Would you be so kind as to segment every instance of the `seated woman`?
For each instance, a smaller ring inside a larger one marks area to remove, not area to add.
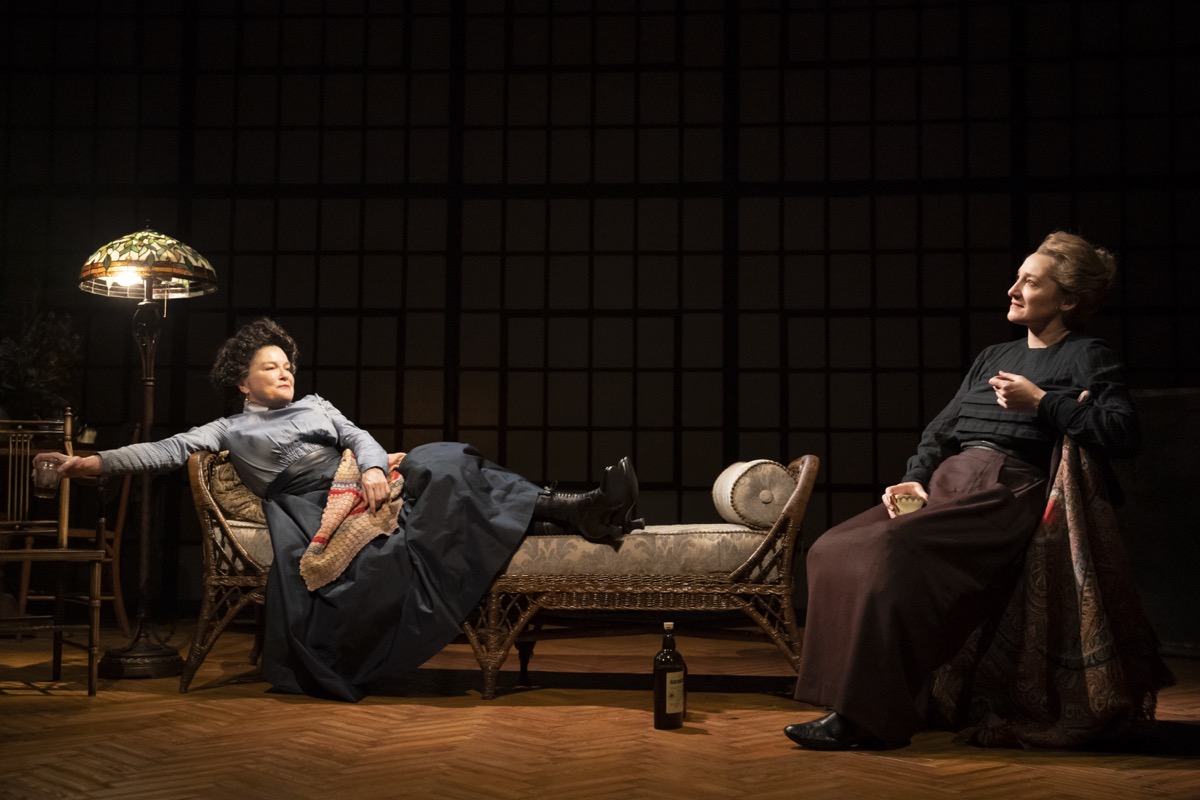
[[[986,348],[975,361],[954,398],[928,426],[901,482],[886,488],[881,504],[831,529],[817,540],[807,558],[809,601],[804,649],[795,698],[833,711],[819,720],[787,726],[784,734],[803,747],[822,750],[903,746],[923,722],[921,697],[933,671],[953,656],[976,627],[1002,610],[1011,595],[1029,543],[1046,506],[1048,468],[1056,441],[1064,436],[1097,453],[1114,456],[1132,455],[1139,443],[1139,428],[1118,357],[1103,341],[1075,331],[1096,309],[1115,278],[1116,262],[1109,253],[1070,233],[1052,233],[1021,265],[1009,294],[1008,320],[1028,329],[1023,339]],[[896,498],[915,495],[925,505],[912,513],[901,512]]]
[[[263,500],[274,553],[267,589],[263,676],[278,690],[355,701],[366,694],[393,691],[408,671],[416,668],[447,644],[534,523],[575,529],[586,537],[616,539],[630,530],[639,486],[628,458],[606,469],[600,488],[579,495],[546,490],[487,460],[467,444],[435,443],[416,447],[400,460],[404,500],[395,534],[376,537],[355,556],[340,578],[310,593],[299,573],[300,559],[320,525],[325,502],[344,449],[352,450],[360,470],[363,501],[374,511],[388,499],[388,458],[383,448],[324,399],[314,394],[293,402],[297,345],[281,327],[265,317],[245,326],[220,347],[211,375],[219,390],[243,401],[243,411],[157,442],[137,444],[80,458],[54,453],[64,476],[160,471],[180,467],[197,450],[226,451],[241,481]]]

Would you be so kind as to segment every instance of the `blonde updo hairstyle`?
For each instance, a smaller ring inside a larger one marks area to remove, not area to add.
[[[1117,269],[1115,257],[1106,249],[1094,246],[1082,237],[1062,231],[1056,231],[1047,236],[1035,252],[1052,260],[1050,275],[1062,291],[1077,303],[1064,316],[1064,323],[1070,329],[1074,329],[1088,320],[1099,308],[1115,282]]]

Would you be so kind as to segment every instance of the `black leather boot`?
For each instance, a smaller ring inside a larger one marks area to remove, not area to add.
[[[633,529],[644,527],[644,520],[631,518],[638,494],[638,482],[630,460],[624,457],[618,464],[606,469],[599,488],[583,493],[569,493],[547,488],[538,497],[534,511],[534,520],[544,523],[554,523],[578,532],[589,539],[618,539]],[[542,525],[541,533],[551,532],[549,525]]]

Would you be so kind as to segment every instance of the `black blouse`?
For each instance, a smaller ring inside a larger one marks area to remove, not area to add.
[[[1015,452],[1030,463],[1049,464],[1051,451],[1059,436],[1066,435],[1080,444],[1112,456],[1131,456],[1138,447],[1140,436],[1138,420],[1125,384],[1124,369],[1115,352],[1103,340],[1072,332],[1048,348],[1029,348],[1026,339],[991,346],[982,350],[953,399],[925,429],[916,454],[909,460],[903,481],[917,481],[925,487],[937,466],[946,458],[960,451],[963,442],[983,440]],[[1023,376],[1046,392],[1035,414],[1003,409],[998,403],[988,380],[1001,371]],[[1084,389],[1089,393],[1084,401],[1077,400]]]

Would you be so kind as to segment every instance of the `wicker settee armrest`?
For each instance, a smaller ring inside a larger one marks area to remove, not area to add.
[[[786,467],[796,480],[796,484],[779,517],[762,543],[745,563],[731,573],[730,580],[736,583],[776,583],[791,584],[792,575],[793,555],[810,498],[814,488],[820,462],[817,456],[808,454],[794,460]]]
[[[214,496],[214,475],[218,467],[228,463],[226,454],[202,450],[191,455],[188,461],[188,473],[195,507],[203,538],[203,553],[206,575],[226,575],[265,574],[270,565],[260,562],[245,546],[240,537],[234,535],[232,524],[253,525],[266,525],[262,520],[245,517],[231,517]]]
[[[200,666],[224,630],[245,610],[264,604],[269,564],[254,556],[242,541],[248,532],[260,532],[269,546],[264,520],[235,517],[214,494],[226,490],[231,485],[240,492],[247,492],[234,477],[224,481],[214,479],[217,469],[228,465],[225,455],[203,450],[190,455],[187,465],[189,480],[202,538],[203,580],[201,608],[194,637],[180,679],[180,692],[187,691]],[[262,629],[260,625],[249,661],[256,664],[262,645]]]

